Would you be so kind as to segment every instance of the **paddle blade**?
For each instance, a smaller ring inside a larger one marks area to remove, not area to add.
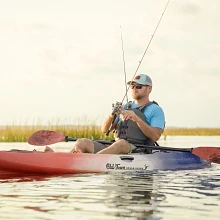
[[[65,141],[65,135],[59,132],[45,130],[41,130],[34,133],[34,134],[29,137],[28,142],[29,144],[39,146],[43,146]]]
[[[192,149],[192,153],[203,159],[207,160],[207,161],[220,164],[220,147],[200,147]]]

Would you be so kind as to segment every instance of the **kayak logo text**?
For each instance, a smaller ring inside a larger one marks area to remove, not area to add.
[[[114,164],[108,163],[107,162],[106,167],[108,170],[147,170],[148,166],[146,165],[145,165],[142,167],[130,167],[124,166],[120,164],[112,163]]]

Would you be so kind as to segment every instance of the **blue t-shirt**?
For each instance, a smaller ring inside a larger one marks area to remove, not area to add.
[[[160,128],[163,130],[164,130],[165,122],[165,116],[162,108],[156,104],[154,103],[153,103],[145,108],[143,113],[144,113],[146,120],[149,125],[153,127]],[[131,104],[131,108],[134,109],[139,107],[141,106],[137,106],[134,101]],[[117,116],[117,120],[119,119]],[[125,106],[124,104],[123,106]]]

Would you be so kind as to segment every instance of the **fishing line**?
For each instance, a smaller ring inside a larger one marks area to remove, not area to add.
[[[121,42],[122,48],[123,62],[124,72],[125,78],[124,76],[125,84],[125,93],[126,91],[125,95],[127,99],[127,103],[128,102],[127,87],[127,83],[126,74],[127,76],[126,71],[125,61],[124,50],[123,43],[122,30],[120,25],[121,33]]]
[[[168,1],[160,18],[153,33],[149,42],[140,61],[139,62],[139,63],[135,72],[133,76],[131,81],[133,81],[134,77],[135,79],[135,75],[136,75],[139,68],[148,49],[155,34],[161,21],[164,14],[170,1],[171,0],[168,0]],[[124,100],[127,95],[129,89],[129,85],[128,88],[127,87],[126,92],[122,100],[122,104]]]
[[[151,36],[150,40],[147,46],[141,59],[133,76],[131,81],[133,81],[133,79],[134,79],[137,72],[140,66],[147,51],[155,34],[163,17],[164,14],[170,1],[171,0],[168,0],[166,5],[160,18],[152,35]],[[107,132],[106,131],[106,136],[108,136],[110,132],[114,122],[116,118],[116,114],[114,114],[114,116],[112,120],[111,124]],[[124,101],[125,97],[126,97],[129,90],[129,85],[128,88],[126,84],[126,92],[121,102],[122,104]]]

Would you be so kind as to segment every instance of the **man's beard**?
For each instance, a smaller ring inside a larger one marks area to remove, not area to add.
[[[132,93],[132,95],[133,99],[138,100],[144,97],[142,96],[141,95]]]

